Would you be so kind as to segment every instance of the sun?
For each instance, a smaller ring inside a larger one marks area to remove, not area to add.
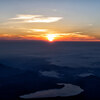
[[[46,36],[48,40],[49,41],[51,42],[54,41],[54,40],[56,36],[55,34],[49,34]]]

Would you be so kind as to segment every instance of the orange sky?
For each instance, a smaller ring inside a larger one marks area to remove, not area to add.
[[[83,2],[79,1],[75,2],[72,0],[39,0],[41,1],[33,0],[29,0],[31,1],[26,0],[22,1],[18,0],[15,0],[15,2],[12,2],[12,0],[6,1],[8,0],[4,0],[1,2],[0,0],[0,11],[1,9],[0,18],[0,40],[34,40],[53,41],[99,41],[100,39],[100,22],[99,24],[100,16],[98,7],[99,9],[100,7],[100,0],[88,2],[88,0],[84,0]],[[5,6],[6,4],[6,8]]]
[[[100,40],[95,38],[96,37],[86,35],[82,35],[74,33],[70,33],[66,34],[62,33],[64,34],[61,33],[57,34],[59,33],[55,34],[47,34],[43,35],[45,34],[41,35],[43,34],[39,35],[27,35],[29,34],[23,35],[16,35],[4,34],[0,35],[0,40],[36,40],[51,41],[100,41]]]

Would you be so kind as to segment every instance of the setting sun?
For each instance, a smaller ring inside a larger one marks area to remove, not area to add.
[[[48,34],[47,37],[48,41],[52,42],[52,40],[53,42],[56,36],[55,34]]]

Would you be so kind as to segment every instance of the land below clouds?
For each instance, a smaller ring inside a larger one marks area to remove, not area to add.
[[[66,42],[62,43],[54,43],[52,44],[36,42],[12,42],[6,43],[8,42],[2,42],[4,43],[0,43],[0,90],[0,99],[3,100],[15,100],[22,99],[19,96],[31,93],[35,93],[36,91],[40,91],[50,89],[56,89],[60,87],[56,83],[61,83],[72,84],[77,86],[81,86],[79,87],[85,91],[80,94],[76,96],[66,97],[46,98],[44,99],[58,100],[62,100],[71,99],[75,100],[75,98],[78,100],[89,100],[95,100],[100,99],[99,93],[100,93],[100,65],[100,46],[99,48],[100,43],[77,43],[69,42],[71,43]]]

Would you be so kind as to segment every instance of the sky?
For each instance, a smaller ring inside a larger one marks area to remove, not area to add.
[[[54,41],[52,40],[59,41],[99,41],[100,39],[100,22],[99,17],[100,19],[100,0],[0,0],[0,40],[44,40]]]

